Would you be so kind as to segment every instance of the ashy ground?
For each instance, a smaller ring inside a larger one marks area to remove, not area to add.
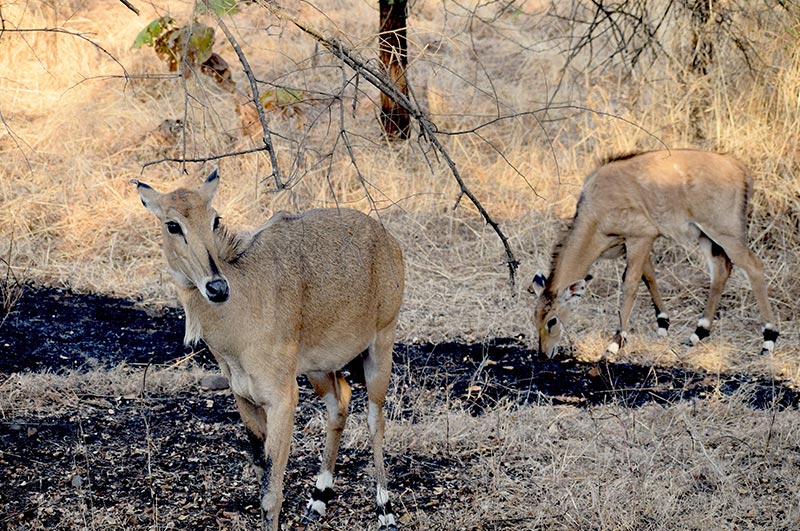
[[[539,359],[515,339],[479,344],[440,343],[398,344],[395,350],[396,369],[388,401],[387,460],[395,504],[405,529],[795,529],[798,518],[800,392],[770,379],[617,363]],[[8,529],[252,529],[258,526],[257,482],[248,465],[248,447],[230,391],[204,388],[204,379],[217,371],[206,351],[190,352],[181,347],[182,318],[178,310],[145,311],[131,301],[75,294],[62,290],[28,288],[0,329],[0,455],[3,488],[0,492],[0,521]],[[365,426],[363,389],[357,385],[339,463],[336,500],[320,529],[373,529],[370,451]],[[321,454],[324,408],[304,381],[287,476],[283,521],[287,529],[297,529]]]

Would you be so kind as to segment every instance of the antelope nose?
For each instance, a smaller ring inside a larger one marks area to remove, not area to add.
[[[205,285],[207,295],[209,300],[215,303],[222,303],[228,300],[229,296],[229,287],[227,281],[223,278],[214,278]]]

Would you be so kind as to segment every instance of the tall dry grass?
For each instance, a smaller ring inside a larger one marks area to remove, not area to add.
[[[668,340],[657,340],[644,295],[634,310],[632,339],[622,357],[635,361],[765,373],[800,382],[800,339],[796,328],[800,237],[798,195],[800,56],[796,13],[756,6],[733,19],[756,51],[752,72],[730,42],[719,43],[717,60],[707,78],[692,78],[680,60],[686,48],[688,17],[676,17],[660,31],[663,58],[626,76],[620,64],[592,70],[583,54],[565,70],[565,23],[547,15],[549,9],[567,9],[568,3],[522,2],[517,5],[417,1],[410,12],[410,80],[414,98],[443,131],[463,133],[440,136],[471,188],[501,225],[522,264],[517,290],[509,290],[501,245],[465,199],[453,210],[459,191],[445,165],[417,141],[387,145],[381,141],[376,115],[377,92],[359,80],[348,69],[345,88],[337,58],[321,52],[306,35],[253,4],[228,20],[260,80],[296,89],[316,102],[268,114],[281,167],[291,187],[275,193],[264,153],[219,160],[223,184],[216,203],[227,224],[248,227],[277,210],[339,205],[374,211],[403,243],[408,264],[407,295],[400,325],[400,340],[458,338],[470,340],[531,334],[531,300],[523,288],[536,269],[547,269],[553,245],[571,212],[583,177],[603,155],[631,150],[689,146],[733,152],[752,167],[756,180],[751,237],[753,249],[766,260],[768,282],[783,334],[774,358],[758,358],[758,317],[746,278],[738,272],[730,280],[711,341],[690,352],[679,342],[690,333],[704,301],[708,275],[699,254],[663,242],[654,258],[676,333]],[[163,13],[187,21],[194,4],[186,0],[142,4],[139,18],[118,4],[96,1],[53,5],[47,2],[10,3],[2,7],[7,28],[58,27],[87,36],[98,46],[63,32],[4,33],[0,38],[0,154],[0,250],[13,241],[12,268],[31,281],[169,304],[176,302],[160,253],[156,224],[140,205],[129,180],[137,177],[161,189],[200,181],[212,164],[187,164],[188,177],[175,162],[142,167],[143,163],[183,155],[183,138],[158,131],[164,118],[186,122],[186,157],[201,157],[255,147],[260,140],[243,135],[233,96],[202,75],[184,80],[168,73],[150,49],[130,49],[136,35],[148,21]],[[294,14],[371,59],[376,57],[377,6],[372,2],[321,0],[296,4]],[[621,263],[597,264],[590,293],[572,325],[571,341],[580,357],[597,357],[615,324]],[[234,54],[217,31],[217,48],[231,65],[235,82],[245,92],[248,86]],[[692,137],[691,110],[702,101],[702,142]],[[357,166],[351,159],[340,131],[346,130]],[[498,116],[516,115],[468,133]]]

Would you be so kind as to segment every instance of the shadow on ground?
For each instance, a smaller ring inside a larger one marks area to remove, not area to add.
[[[258,521],[256,480],[247,467],[247,443],[229,391],[206,392],[197,387],[192,391],[135,398],[78,396],[71,412],[42,418],[3,418],[0,422],[0,464],[3,486],[0,490],[0,525],[10,529],[152,529],[155,522],[169,523],[163,529],[254,529]],[[398,344],[395,349],[395,382],[400,386],[429,388],[436,399],[478,415],[497,406],[520,404],[567,404],[580,407],[611,403],[629,407],[721,396],[743,390],[752,408],[797,408],[798,392],[771,381],[736,375],[711,375],[684,369],[609,363],[594,364],[540,359],[516,341],[501,339],[485,344]],[[0,328],[0,392],[13,373],[74,370],[87,371],[119,364],[167,364],[190,353],[182,346],[183,320],[180,310],[144,311],[133,302],[58,290],[28,288]],[[459,508],[472,498],[470,483],[457,475],[480,455],[433,455],[413,452],[389,457],[391,487],[400,500],[414,500],[401,514],[411,515],[443,507]],[[295,528],[318,466],[321,434],[308,434],[302,428],[323,410],[305,382],[297,416],[293,454],[287,470],[284,521]],[[333,502],[327,525],[346,529],[373,511],[369,475],[370,450],[343,448],[339,460],[339,498]],[[414,419],[414,406],[401,396],[388,411],[390,418]],[[215,362],[203,351],[195,355],[196,362],[213,369]],[[363,388],[355,386],[353,409],[364,407]],[[420,522],[409,521],[406,527],[417,528]]]
[[[772,407],[798,407],[800,393],[773,380],[733,374],[716,375],[675,367],[644,366],[622,363],[584,363],[567,359],[553,360],[540,358],[514,339],[498,339],[484,344],[443,343],[398,344],[395,349],[395,377],[418,385],[449,388],[451,399],[463,401],[475,415],[504,401],[526,404],[546,401],[581,406],[597,405],[612,402],[631,407],[653,402],[671,403],[675,401],[731,394],[747,386],[751,406],[758,409]],[[133,302],[94,295],[80,295],[57,289],[27,289],[0,329],[0,375],[23,371],[59,371],[65,369],[89,370],[124,363],[130,365],[165,364],[191,353],[182,345],[183,329],[182,311],[173,308],[145,311]],[[202,348],[194,360],[212,369],[216,363]]]

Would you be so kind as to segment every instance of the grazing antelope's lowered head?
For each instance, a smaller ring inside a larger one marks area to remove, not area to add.
[[[586,177],[571,225],[555,248],[549,277],[538,274],[529,290],[539,295],[535,318],[540,351],[552,356],[563,332],[564,320],[572,303],[579,299],[586,287],[583,278],[597,259],[624,257],[626,262],[617,329],[605,352],[614,356],[625,344],[630,316],[639,283],[643,282],[650,293],[655,313],[658,337],[666,336],[670,325],[669,316],[657,286],[655,269],[650,256],[655,239],[664,236],[686,245],[699,245],[709,269],[711,284],[705,308],[689,341],[692,346],[708,336],[725,285],[735,264],[747,273],[763,324],[762,355],[773,352],[778,333],[768,296],[762,261],[747,247],[748,202],[752,189],[751,172],[739,161],[730,155],[687,149],[671,149],[612,157]]]
[[[550,358],[554,357],[563,332],[565,322],[573,306],[583,295],[587,283],[592,277],[588,276],[584,279],[577,280],[568,286],[559,293],[547,287],[547,280],[542,272],[538,271],[534,277],[528,289],[529,292],[535,294],[538,298],[534,319],[535,327],[538,333],[538,351],[540,355],[546,355]]]
[[[225,303],[230,297],[229,283],[219,269],[218,234],[220,230],[220,219],[215,210],[210,206],[219,184],[218,172],[215,168],[198,190],[178,189],[170,193],[162,194],[145,183],[134,181],[143,205],[161,221],[163,240],[162,248],[172,274],[177,284],[182,288],[189,289],[196,288],[207,301],[218,304]]]

